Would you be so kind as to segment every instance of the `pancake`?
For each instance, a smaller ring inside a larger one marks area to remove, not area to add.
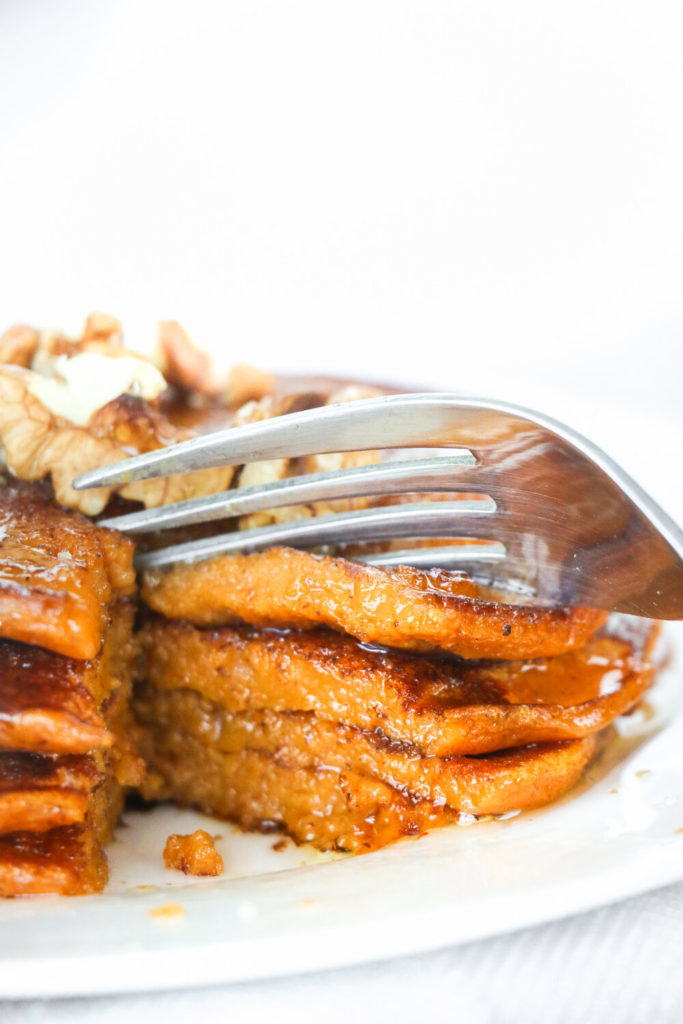
[[[0,895],[40,892],[70,893],[99,891],[106,882],[107,871],[103,845],[109,839],[122,806],[125,789],[140,784],[145,768],[137,752],[130,708],[133,660],[136,648],[132,633],[135,605],[129,597],[114,603],[101,651],[93,660],[76,659],[12,640],[0,640]]]
[[[0,748],[38,752],[81,754],[112,745],[114,738],[105,725],[103,707],[116,688],[130,689],[134,649],[132,631],[135,608],[132,601],[124,599],[112,607],[111,621],[105,632],[101,653],[92,660],[75,659],[38,647],[7,640],[0,640]]]
[[[243,622],[264,627],[304,629],[324,625],[349,634],[364,642],[420,651],[441,649],[464,658],[518,659],[553,655],[583,645],[608,617],[606,612],[580,608],[535,608],[492,601],[478,585],[462,575],[441,570],[422,571],[404,566],[389,570],[287,548],[273,548],[258,554],[222,556],[191,564],[178,564],[166,570],[149,568],[142,575],[142,597],[150,608],[170,618],[188,620],[199,626],[220,626]]]
[[[651,684],[653,676],[650,654],[656,631],[652,624],[616,617],[581,650],[531,662],[470,662],[367,648],[351,638],[323,630],[285,633],[243,627],[204,631],[189,624],[155,617],[145,623],[140,633],[143,655],[141,673],[148,686],[158,690],[194,690],[232,715],[255,714],[265,710],[280,712],[314,712],[317,718],[341,723],[369,733],[378,730],[390,738],[413,744],[425,755],[447,757],[457,754],[477,754],[534,743],[577,738],[596,732],[634,706]]]
[[[0,747],[28,751],[64,753],[86,753],[90,750],[111,745],[111,740],[84,676],[92,671],[92,662],[70,659],[39,648],[4,640],[0,644]]]
[[[114,781],[110,780],[93,791],[85,823],[53,828],[47,831],[19,831],[6,835],[0,835],[0,896],[14,896],[32,894],[80,895],[101,891],[107,881],[108,873],[104,847],[112,837],[115,825],[123,806],[123,793]]]
[[[104,779],[92,757],[77,755],[47,755],[0,751],[0,835],[22,830],[29,831],[44,831],[55,827],[83,822],[86,816],[92,791]]]
[[[191,779],[185,779],[183,747],[196,751],[200,745],[203,777],[208,763],[229,765],[243,753],[256,751],[291,769],[351,773],[376,778],[412,800],[418,799],[476,815],[498,814],[538,805],[553,799],[569,777],[569,766],[587,762],[582,758],[594,749],[594,737],[573,746],[577,760],[569,759],[566,744],[532,745],[483,757],[427,756],[415,745],[388,737],[379,730],[368,732],[339,723],[320,719],[312,712],[259,712],[233,715],[191,690],[163,692],[145,688],[135,696],[136,716],[143,729],[140,746],[152,768],[148,788],[155,789],[154,772],[160,772],[171,795],[177,797],[179,772],[184,794],[192,792]],[[216,785],[213,800],[188,800],[215,808],[221,806],[220,787]],[[210,784],[203,778],[201,788]]]
[[[372,648],[330,631],[286,632],[240,627],[210,630],[156,616],[146,619],[141,630],[142,655],[134,700],[140,747],[150,770],[141,791],[149,799],[170,799],[255,829],[266,823],[322,850],[339,849],[360,853],[456,820],[459,814],[491,815],[537,807],[558,797],[576,783],[596,749],[600,734],[617,716],[635,705],[652,682],[651,654],[657,627],[615,615],[584,647],[553,657],[511,662],[471,661]]]
[[[113,531],[101,528],[78,515],[59,509],[50,502],[49,494],[38,487],[24,486],[0,488],[0,637],[35,645],[75,659],[93,659],[99,653],[113,602],[134,592],[133,543]]]
[[[120,322],[94,313],[77,339],[20,325],[0,338],[0,444],[9,476],[0,481],[0,895],[99,892],[108,879],[105,851],[129,790],[151,801],[171,800],[235,822],[246,830],[281,831],[321,849],[363,853],[469,816],[497,815],[540,806],[565,793],[577,782],[615,718],[635,707],[653,681],[652,649],[658,627],[586,608],[534,608],[454,571],[377,568],[351,561],[360,551],[394,547],[401,542],[343,549],[338,558],[282,548],[144,572],[138,636],[132,631],[138,610],[132,541],[83,517],[175,501],[379,461],[378,451],[273,459],[76,492],[71,484],[80,473],[217,429],[382,393],[351,382],[275,377],[241,365],[222,384],[179,323],[161,323],[155,363],[123,349]],[[245,529],[375,504],[444,498],[414,494],[301,504],[140,538],[142,549],[225,529]],[[203,871],[197,834],[175,838],[168,860]]]
[[[287,762],[285,755],[247,747],[231,754],[220,749],[220,745],[178,729],[146,731],[145,755],[153,768],[142,792],[152,799],[168,799],[238,823],[247,830],[284,831],[298,842],[311,843],[321,850],[342,850],[357,853],[369,852],[405,836],[419,836],[429,829],[458,821],[460,809],[420,797],[356,769],[322,765],[303,767]],[[595,737],[580,740],[537,746],[472,760],[461,766],[461,784],[473,796],[461,807],[481,813],[496,813],[541,805],[560,796],[575,784],[595,751]]]

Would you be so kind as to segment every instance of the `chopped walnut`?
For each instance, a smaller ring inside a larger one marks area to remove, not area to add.
[[[19,479],[36,480],[51,477],[57,501],[92,516],[102,512],[114,490],[106,487],[77,493],[71,486],[73,478],[84,472],[197,435],[195,431],[175,427],[160,410],[157,397],[165,388],[165,380],[151,361],[122,347],[120,322],[108,314],[92,313],[86,320],[82,335],[75,339],[54,331],[39,333],[25,326],[11,328],[0,341],[0,449],[9,472]],[[234,475],[233,467],[220,467],[155,480],[143,481],[114,489],[122,496],[150,507],[214,493],[228,488]],[[90,367],[95,358],[117,360],[116,373],[96,372]],[[84,377],[98,387],[83,387]]]
[[[277,414],[272,397],[267,396],[258,401],[254,400],[250,400],[236,410],[233,421],[235,426],[240,426],[258,422],[268,419]]]
[[[295,459],[278,459],[248,464],[240,472],[237,483],[237,488],[254,487],[308,473],[331,472],[354,467],[373,464],[379,461],[379,453],[375,451],[328,453]],[[236,413],[235,425],[256,422],[289,412],[377,396],[379,392],[374,389],[354,386],[347,386],[331,394],[327,400],[318,395],[299,395],[291,397],[278,404],[268,395],[259,402],[249,402]],[[239,529],[249,529],[279,523],[368,507],[370,499],[356,498],[297,505],[248,514],[239,519]]]
[[[234,472],[233,467],[220,467],[130,484],[114,489],[105,487],[76,492],[71,485],[75,477],[89,470],[122,460],[132,454],[146,452],[194,435],[176,430],[143,399],[123,395],[98,410],[85,426],[76,425],[52,413],[30,389],[35,372],[16,366],[1,366],[0,371],[0,440],[7,469],[17,479],[36,480],[51,476],[56,498],[61,505],[92,515],[100,514],[114,491],[125,497],[151,507],[222,491],[230,485]]]
[[[190,392],[202,396],[213,397],[218,394],[219,388],[212,371],[211,360],[207,354],[195,346],[187,332],[177,321],[163,321],[158,324],[157,343],[155,359],[168,383],[182,392]]]
[[[223,860],[215,848],[214,839],[204,830],[200,829],[189,835],[172,834],[168,837],[163,854],[166,867],[170,869],[180,870],[187,874],[205,876],[217,876],[223,872]]]
[[[198,432],[232,423],[237,426],[334,402],[349,401],[377,394],[371,389],[347,386],[334,394],[303,392],[277,400],[272,393],[274,378],[243,363],[233,370],[221,400],[208,357],[194,347],[188,335],[176,321],[166,321],[159,325],[158,355],[165,377],[154,362],[123,347],[120,321],[105,313],[90,313],[79,338],[52,331],[39,332],[19,324],[0,337],[0,457],[13,477],[25,480],[51,479],[58,503],[94,516],[102,512],[114,493],[150,508],[216,493],[235,485],[246,488],[306,473],[335,470],[377,462],[376,452],[332,454],[293,459],[275,459],[239,467],[218,467],[124,485],[76,492],[70,484],[81,473],[197,436]],[[245,528],[367,506],[367,500],[355,499],[296,506],[242,517],[238,526]],[[180,403],[166,387],[167,382],[183,393]],[[232,402],[243,402],[236,411]]]
[[[0,336],[0,364],[11,364],[25,367],[29,367],[39,344],[40,337],[38,332],[30,326],[21,324],[11,327]]]
[[[246,363],[238,363],[229,370],[227,382],[223,394],[223,399],[230,408],[238,408],[251,401],[259,401],[266,397],[272,391],[274,384],[273,375]]]
[[[115,317],[101,312],[92,312],[86,319],[81,340],[85,343],[95,341],[104,342],[121,347],[123,330],[121,322]]]

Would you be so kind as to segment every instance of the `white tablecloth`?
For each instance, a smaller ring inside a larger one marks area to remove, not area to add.
[[[108,1024],[118,1022],[153,1024],[246,1024],[271,1020],[276,1024],[361,1024],[366,1021],[419,1022],[430,1024],[463,1020],[470,1024],[544,1024],[679,1024],[683,1017],[683,882],[588,914],[508,935],[416,956],[341,970],[206,989],[115,997],[0,1003],[1,1024]]]

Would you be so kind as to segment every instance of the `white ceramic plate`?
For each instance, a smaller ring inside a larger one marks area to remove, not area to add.
[[[110,851],[111,879],[104,895],[78,898],[30,897],[0,902],[0,997],[92,994],[168,988],[292,973],[412,953],[499,933],[581,911],[683,878],[683,715],[678,711],[682,701],[683,623],[665,631],[678,654],[642,709],[619,723],[619,732],[581,785],[557,805],[506,820],[456,826],[361,857],[325,856],[290,845],[280,852],[272,849],[277,837],[246,835],[198,814],[161,807],[150,813],[129,813]],[[168,833],[187,832],[201,826],[222,837],[217,843],[228,870],[220,879],[191,879],[163,868],[160,857]]]

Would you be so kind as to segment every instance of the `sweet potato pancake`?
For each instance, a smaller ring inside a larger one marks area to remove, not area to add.
[[[581,743],[538,744],[478,757],[425,755],[419,747],[392,738],[379,730],[371,732],[317,718],[314,713],[265,711],[235,716],[190,690],[164,692],[144,689],[136,698],[136,715],[144,730],[140,746],[152,768],[142,791],[179,798],[178,779],[182,788],[182,801],[209,808],[222,806],[221,779],[209,781],[209,770],[227,774],[246,752],[257,752],[284,768],[350,773],[379,779],[405,795],[466,813],[493,814],[534,806],[554,798],[567,782],[569,766],[589,757],[594,748],[593,737]],[[193,797],[191,757],[201,758],[202,780],[197,783],[203,798]]]
[[[47,492],[37,487],[4,485],[0,490],[0,636],[39,646],[73,658],[93,659],[100,650],[112,602],[135,591],[135,580],[132,565],[133,542],[112,531],[100,528],[84,518],[56,508]]]
[[[487,814],[538,806],[558,797],[576,783],[595,750],[595,738],[521,748],[482,758],[458,759],[454,766],[441,762],[450,779],[449,792],[460,790],[458,802],[449,805],[441,798],[425,799],[399,784],[344,765],[344,756],[303,766],[287,761],[286,748],[273,753],[247,745],[235,752],[224,752],[219,744],[173,727],[165,732],[147,726],[144,753],[154,767],[142,791],[151,799],[169,798],[233,821],[250,830],[285,831],[298,842],[311,842],[320,849],[367,852],[407,835],[420,835],[428,829],[456,821],[461,811]],[[348,754],[354,757],[352,743]]]
[[[42,728],[41,709],[36,710],[40,753],[14,749],[0,749],[0,895],[43,892],[75,893],[97,891],[106,883],[106,861],[102,847],[109,839],[123,805],[124,789],[141,784],[145,768],[136,750],[130,710],[131,666],[129,662],[123,678],[111,676],[107,678],[108,697],[96,703],[94,715],[101,723],[89,754],[44,753],[50,747],[85,746],[87,734],[82,731],[78,720],[74,731],[69,720],[61,731],[59,713],[49,719],[49,729]],[[55,660],[50,672],[53,679],[66,659],[51,652],[40,652]],[[35,649],[27,646],[27,666]],[[131,618],[127,615],[129,651]]]
[[[123,793],[112,779],[94,789],[84,824],[53,828],[46,831],[17,831],[0,837],[0,896],[14,896],[24,894],[54,893],[65,895],[77,895],[101,891],[107,881],[108,873],[104,848],[111,838],[123,805]]]
[[[135,750],[130,707],[135,646],[133,635],[135,579],[132,564],[133,544],[112,531],[101,529],[79,515],[58,509],[39,487],[5,487],[0,490],[0,513],[4,530],[0,548],[0,681],[0,895],[51,891],[72,892],[97,890],[106,882],[106,862],[101,847],[110,835],[122,805],[124,788],[140,783],[144,767]]]
[[[156,690],[194,691],[232,715],[257,715],[262,711],[315,713],[317,718],[341,722],[367,732],[380,731],[391,739],[411,743],[430,756],[450,757],[455,754],[477,754],[526,744],[573,738],[603,729],[618,715],[632,708],[652,682],[650,653],[656,630],[649,622],[636,629],[628,628],[624,619],[617,616],[581,650],[531,662],[471,662],[368,649],[351,638],[325,631],[284,633],[240,627],[209,631],[154,616],[141,629],[144,681]]]
[[[0,835],[20,830],[42,831],[58,826],[84,822],[90,795],[101,779],[93,758],[79,755],[49,755],[2,751],[0,755]]]
[[[423,571],[404,566],[389,570],[287,548],[273,548],[258,554],[221,556],[197,563],[176,565],[167,570],[149,569],[143,574],[142,598],[150,607],[168,617],[188,620],[200,626],[222,625],[242,621],[259,626],[305,628],[323,624],[350,634],[365,642],[415,650],[441,649],[465,658],[526,658],[557,654],[581,645],[606,621],[606,612],[579,608],[546,609],[494,602],[472,581],[461,575],[441,570]]]
[[[132,662],[135,651],[132,634],[135,605],[132,599],[122,599],[113,606],[100,654],[92,660],[70,658],[38,647],[9,640],[0,640],[0,749],[8,749],[56,753],[86,753],[94,749],[111,747],[114,738],[106,726],[102,713],[103,707],[108,709],[114,690],[129,694]]]
[[[118,320],[93,313],[76,339],[19,325],[0,337],[0,448],[6,466],[0,481],[0,895],[98,892],[108,879],[105,850],[130,789],[150,801],[171,800],[261,831],[280,831],[322,849],[362,853],[458,820],[462,814],[487,816],[541,806],[575,785],[615,717],[634,708],[652,682],[656,625],[583,608],[537,608],[478,584],[463,573],[377,568],[353,561],[353,547],[335,557],[282,548],[145,572],[138,601],[131,541],[85,517],[125,510],[379,461],[382,452],[337,453],[213,468],[163,479],[76,492],[71,485],[76,474],[230,424],[240,425],[317,406],[368,397],[383,390],[345,382],[277,378],[241,364],[222,382],[177,322],[162,322],[152,360],[124,349]],[[221,862],[208,832],[169,837],[166,862],[200,874],[220,872]],[[236,519],[228,528],[242,529],[367,505],[371,499],[353,499],[262,511]],[[139,538],[147,549],[169,541],[167,535]],[[409,495],[374,499],[376,505],[416,499]]]
[[[392,840],[404,830],[417,832],[452,819],[457,813],[496,814],[545,804],[572,786],[594,752],[597,733],[637,702],[652,681],[651,650],[657,629],[648,623],[635,625],[617,616],[583,648],[554,657],[522,662],[466,661],[367,648],[351,638],[323,631],[285,633],[244,627],[207,630],[155,616],[144,624],[141,635],[143,655],[135,701],[141,748],[151,770],[142,791],[151,798],[168,797],[254,828],[259,819],[277,822],[296,839],[310,841],[324,849],[370,849]],[[311,791],[327,801],[325,814],[312,813]],[[369,809],[375,801],[383,810],[379,817]]]

